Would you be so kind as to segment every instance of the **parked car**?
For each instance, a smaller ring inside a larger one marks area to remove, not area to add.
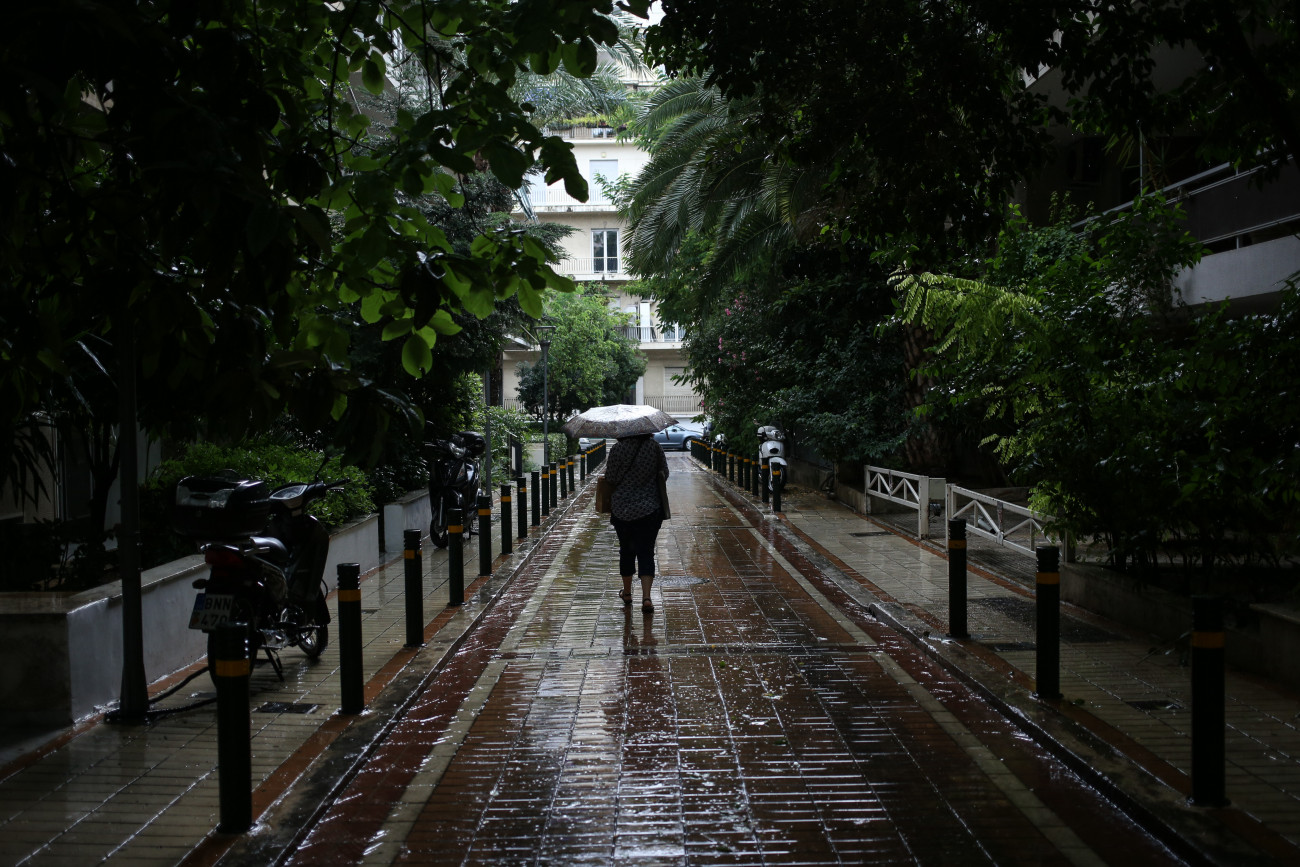
[[[663,430],[654,434],[654,439],[665,449],[671,449],[690,450],[692,441],[704,441],[704,432],[700,426],[692,423],[678,423],[669,426]]]

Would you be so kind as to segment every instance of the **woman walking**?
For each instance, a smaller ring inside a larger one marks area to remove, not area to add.
[[[647,613],[653,612],[651,589],[655,572],[654,553],[657,536],[663,520],[664,508],[660,493],[660,474],[665,480],[670,472],[663,451],[650,434],[621,437],[609,452],[605,477],[607,483],[613,487],[611,502],[611,521],[619,540],[619,569],[623,587],[619,594],[625,606],[632,605],[632,581],[634,574],[639,575],[642,591],[642,610]]]

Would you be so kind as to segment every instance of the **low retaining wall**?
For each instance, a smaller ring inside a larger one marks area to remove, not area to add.
[[[1118,623],[1153,635],[1165,642],[1185,641],[1192,628],[1192,605],[1191,600],[1099,566],[1084,564],[1061,564],[1061,599]],[[1300,612],[1287,606],[1254,604],[1243,610],[1234,624],[1229,617],[1225,648],[1227,661],[1238,669],[1275,680],[1293,689],[1300,689]]]
[[[123,653],[121,582],[115,582],[81,593],[0,593],[0,727],[58,727],[71,724],[117,701],[120,696]],[[206,652],[206,634],[188,628],[188,616],[196,594],[191,582],[207,573],[207,565],[196,554],[145,571],[141,577],[144,656],[146,680],[151,683],[201,659]],[[342,528],[332,536],[325,578],[332,590],[336,583],[337,563],[358,562],[363,573],[381,565],[377,514]]]
[[[420,529],[423,537],[428,535],[429,527],[432,518],[429,494],[427,490],[415,491],[395,502],[384,506],[382,513],[382,529],[380,533],[382,549],[385,553],[395,554],[404,550],[404,531],[410,529]]]

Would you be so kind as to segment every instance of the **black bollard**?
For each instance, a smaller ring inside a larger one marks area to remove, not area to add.
[[[531,474],[531,488],[532,492],[531,509],[531,524],[534,528],[540,525],[541,512],[541,498],[540,473],[534,470]]]
[[[477,499],[479,535],[479,577],[490,576],[493,557],[492,552],[490,496],[481,493]]]
[[[752,493],[756,498],[760,496],[761,480],[761,468],[759,460],[753,460],[751,471],[751,487]]]
[[[962,639],[968,638],[967,595],[967,553],[966,520],[962,518],[955,518],[948,521],[948,563],[950,636]]]
[[[772,508],[774,513],[779,513],[782,511],[781,502],[781,498],[783,482],[781,466],[779,464],[771,466],[772,474]]]
[[[1192,753],[1191,770],[1192,793],[1189,803],[1199,807],[1219,807],[1227,805],[1226,790],[1226,758],[1225,633],[1222,600],[1215,597],[1199,596],[1193,598],[1193,629],[1191,641],[1191,689],[1192,693],[1191,724]]]
[[[214,644],[215,657],[212,661],[212,674],[217,693],[218,751],[218,774],[220,818],[217,830],[223,833],[241,833],[248,830],[252,823],[251,747],[249,693],[251,666],[248,643],[249,624],[228,622],[216,629]]]
[[[587,474],[587,461],[589,452],[585,451],[580,454],[579,471],[579,481],[585,481]]]
[[[362,633],[361,592],[359,586],[360,567],[358,563],[340,563],[337,568],[338,591],[337,596],[338,616],[341,704],[340,711],[344,714],[358,714],[364,709],[364,687],[362,657],[363,646]]]
[[[558,496],[558,478],[559,468],[557,462],[552,461],[550,465],[551,480],[550,491],[550,501],[549,506],[551,510],[557,509],[559,501]]]
[[[768,482],[770,471],[770,461],[766,458],[761,459],[760,480],[760,485],[762,501],[765,505],[769,502],[770,496],[769,484]]]
[[[540,514],[544,517],[549,516],[551,507],[550,500],[551,478],[550,466],[544,466],[541,473],[541,509]]]
[[[501,551],[503,555],[512,553],[512,541],[511,537],[512,527],[512,501],[510,485],[501,485]]]
[[[528,491],[526,478],[522,475],[516,478],[516,484],[518,495],[518,537],[521,541],[527,537],[527,499]]]
[[[448,515],[448,573],[449,607],[460,606],[464,601],[464,575],[463,526],[464,514],[462,509],[450,509]]]
[[[576,456],[570,456],[568,458],[567,465],[568,473],[569,491],[572,493],[576,493],[575,473],[575,466],[577,462]]]
[[[567,467],[567,458],[558,462],[559,484],[559,500],[567,499],[569,490]]]
[[[1037,546],[1036,551],[1037,562],[1036,589],[1036,691],[1039,700],[1055,700],[1061,698],[1060,681],[1060,595],[1059,550],[1054,546]]]
[[[404,587],[405,603],[406,647],[419,647],[423,645],[424,633],[422,569],[420,549],[421,541],[421,531],[417,529],[408,529],[403,532],[404,544]]]

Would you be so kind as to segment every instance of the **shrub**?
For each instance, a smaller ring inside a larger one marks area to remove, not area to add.
[[[209,443],[196,443],[187,447],[181,456],[161,464],[142,487],[140,505],[141,515],[142,563],[146,568],[194,552],[192,543],[171,531],[171,514],[177,482],[184,477],[213,475],[229,468],[242,477],[263,480],[272,489],[285,484],[319,479],[331,481],[347,479],[351,484],[313,503],[309,511],[331,529],[375,510],[370,483],[360,469],[342,466],[337,457],[326,459],[321,453],[276,443],[254,441],[236,446],[222,446]]]

